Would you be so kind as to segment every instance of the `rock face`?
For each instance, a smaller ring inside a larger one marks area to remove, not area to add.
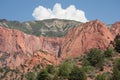
[[[35,52],[42,50],[42,51],[46,51],[52,54],[54,54],[58,52],[60,43],[61,42],[60,39],[56,38],[52,38],[38,37],[30,35],[28,35],[20,31],[13,29],[9,29],[1,27],[0,28],[0,64],[1,62],[0,66],[5,66],[16,67],[22,65],[20,64],[24,64],[25,60],[29,59],[27,58],[32,58],[35,54]]]
[[[64,42],[62,46],[62,53],[66,56],[74,57],[79,55],[82,54],[83,54],[83,52],[87,51],[92,48],[99,48],[103,50],[107,48],[109,45],[112,40],[113,42],[114,37],[110,31],[105,25],[105,24],[97,20],[89,22],[88,22],[84,24],[79,25],[79,26],[74,28],[70,30],[64,38],[63,41]]]
[[[105,49],[110,46],[110,42],[113,41],[116,34],[120,33],[120,26],[119,28],[120,23],[116,23],[109,29],[107,28],[105,24],[97,20],[95,20],[93,21],[81,24],[77,27],[72,28],[65,36],[61,38],[55,37],[44,37],[42,36],[38,37],[31,35],[26,34],[20,31],[14,29],[10,29],[2,27],[0,27],[0,67],[3,67],[8,66],[13,69],[17,67],[20,69],[22,68],[19,66],[23,65],[25,68],[24,72],[25,71],[27,72],[28,67],[29,69],[29,70],[36,65],[40,64],[44,66],[48,64],[53,64],[55,65],[59,63],[59,60],[61,60],[61,58],[74,57],[82,55],[85,52],[92,48],[99,48],[104,50]]]
[[[17,53],[15,52],[22,53],[27,53],[31,55],[34,53],[32,52],[34,52],[41,49],[52,53],[56,53],[59,47],[60,42],[60,38],[52,38],[42,37],[38,37],[30,35],[28,35],[20,31],[13,29],[9,29],[1,27],[0,28],[0,51],[8,53]]]
[[[119,34],[120,36],[120,22],[117,22],[113,24],[110,28],[111,33],[115,36]]]

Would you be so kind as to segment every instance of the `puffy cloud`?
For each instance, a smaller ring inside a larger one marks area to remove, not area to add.
[[[42,6],[39,6],[35,8],[32,14],[33,17],[37,20],[51,19],[54,18],[62,19],[73,20],[83,22],[87,22],[88,21],[86,17],[85,16],[85,15],[84,11],[77,9],[76,8],[74,5],[71,5],[65,9],[62,8],[61,5],[62,4],[56,3],[53,8],[53,9],[46,8]]]

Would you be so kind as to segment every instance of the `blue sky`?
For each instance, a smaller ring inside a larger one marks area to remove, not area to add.
[[[116,21],[120,21],[120,0],[0,0],[0,19],[16,20],[20,21],[24,21],[35,20],[35,19],[32,15],[33,12],[36,7],[40,6],[40,5],[45,7],[48,8],[52,9],[53,7],[56,3],[60,3],[64,9],[71,5],[74,5],[76,8],[77,9],[83,10],[85,13],[86,18],[89,20],[99,19],[100,20],[108,24],[114,23]]]

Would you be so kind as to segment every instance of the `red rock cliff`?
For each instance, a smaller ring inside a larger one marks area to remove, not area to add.
[[[111,29],[108,29],[105,24],[97,20],[95,20],[90,22],[84,23],[72,29],[62,38],[58,38],[42,37],[38,37],[26,34],[22,32],[17,30],[0,27],[0,66],[12,66],[13,68],[17,66],[30,64],[33,66],[37,64],[38,63],[42,63],[45,65],[44,63],[49,64],[49,63],[53,64],[57,64],[57,62],[56,61],[58,56],[65,57],[74,57],[82,55],[85,51],[87,51],[92,48],[99,48],[104,50],[105,49],[109,46],[110,42],[113,41],[116,34],[120,33],[120,28],[115,26],[119,26],[119,23],[115,23]],[[48,54],[43,54],[46,53]]]
[[[41,51],[40,50],[48,52],[54,55],[54,54],[58,53],[60,42],[61,44],[61,39],[59,38],[54,38],[38,37],[30,35],[28,35],[20,31],[13,29],[9,29],[1,27],[0,28],[0,64],[1,62],[0,66],[10,66],[14,67],[19,66],[22,64],[24,64],[27,59],[32,58],[36,55],[36,51],[38,53],[37,51]]]
[[[64,38],[63,41],[62,50],[62,54],[63,52],[65,56],[70,56],[74,57],[79,55],[82,54],[83,54],[83,52],[87,51],[92,48],[99,48],[104,50],[105,49],[109,46],[110,41],[113,41],[114,37],[106,26],[105,24],[97,20],[89,22],[79,25],[79,26],[74,28],[70,30]]]

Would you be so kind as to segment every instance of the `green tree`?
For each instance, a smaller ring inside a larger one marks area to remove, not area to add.
[[[69,80],[87,80],[87,77],[83,69],[78,67],[79,66],[74,66],[74,67],[69,75]]]

